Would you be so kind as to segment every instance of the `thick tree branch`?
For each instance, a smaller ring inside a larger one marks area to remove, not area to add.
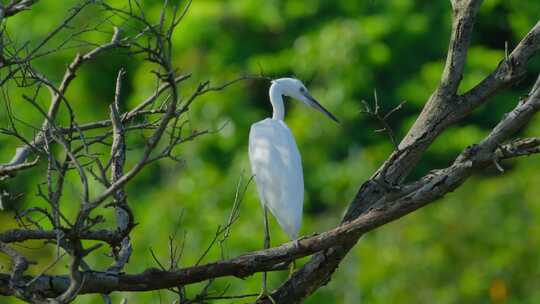
[[[469,45],[477,12],[483,0],[463,0],[461,1],[452,1],[453,12],[454,14],[453,18],[452,31],[446,62],[442,75],[441,83],[439,89],[441,95],[452,95],[456,93],[463,76],[463,72],[465,65],[467,56],[467,52]]]
[[[517,157],[522,156],[528,156],[534,154],[540,153],[539,147],[540,145],[540,139],[538,136],[533,138],[527,138],[515,140],[508,144],[501,146],[496,155],[498,159],[504,159]]]

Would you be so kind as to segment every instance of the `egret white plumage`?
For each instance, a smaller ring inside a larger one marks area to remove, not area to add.
[[[283,120],[285,113],[283,97],[287,96],[298,100],[323,113],[331,119],[338,122],[337,118],[322,106],[313,98],[300,80],[292,78],[281,78],[272,81],[269,92],[273,113],[272,117],[255,123],[251,127],[249,138],[249,156],[252,172],[255,177],[256,185],[264,212],[265,237],[264,247],[269,249],[270,241],[268,226],[267,212],[268,208],[281,226],[292,240],[297,239],[302,217],[304,190],[304,184],[301,157],[294,138],[289,128]],[[263,291],[266,292],[266,274],[263,274]]]

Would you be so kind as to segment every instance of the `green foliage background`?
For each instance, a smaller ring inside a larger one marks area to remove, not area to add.
[[[176,33],[174,66],[194,76],[179,89],[185,97],[201,82],[209,78],[212,84],[219,84],[245,74],[263,74],[278,77],[294,75],[305,81],[312,94],[343,121],[340,126],[295,102],[288,102],[286,120],[295,136],[303,158],[306,189],[305,214],[301,233],[305,235],[334,227],[361,183],[368,178],[393,149],[389,141],[383,134],[373,132],[379,125],[361,112],[361,99],[370,101],[375,88],[384,109],[391,109],[404,99],[408,103],[390,120],[398,135],[402,137],[439,81],[446,53],[451,23],[451,10],[448,1],[387,0],[383,1],[321,0],[306,1],[251,0],[195,0]],[[503,163],[507,170],[503,175],[490,169],[437,203],[364,236],[339,269],[331,282],[306,301],[310,303],[440,303],[540,303],[540,186],[539,157]],[[249,125],[272,114],[267,95],[268,83],[263,81],[245,81],[197,100],[189,112],[190,128],[220,130],[182,145],[176,151],[184,162],[161,161],[144,170],[127,189],[138,224],[133,233],[134,254],[126,270],[132,273],[156,266],[151,257],[150,248],[165,262],[168,252],[168,236],[177,233],[177,244],[185,244],[182,265],[192,265],[209,244],[218,226],[227,220],[239,180],[249,178],[247,144]],[[483,3],[476,26],[461,91],[471,88],[496,67],[504,56],[505,40],[511,48],[539,20],[540,2],[491,0]],[[153,66],[118,53],[106,56],[82,69],[68,94],[79,120],[85,122],[104,118],[113,95],[116,73],[120,67],[127,67],[125,109],[131,107],[151,92],[154,81],[148,73]],[[494,98],[465,121],[444,133],[428,152],[410,178],[416,178],[430,170],[448,165],[463,148],[480,140],[527,90],[540,70],[540,61],[537,57],[530,64],[530,74],[518,85]],[[8,29],[17,41],[35,43],[61,21],[67,10],[77,1],[41,1],[30,10],[8,20]],[[251,183],[241,206],[240,216],[226,245],[226,257],[262,248],[262,214],[254,187]],[[36,184],[46,181],[41,166],[0,183],[0,188],[26,195],[0,214],[1,230],[15,227],[14,210],[40,203],[36,195]],[[36,66],[58,83],[75,50],[65,50],[38,61]],[[228,287],[228,294],[259,292],[261,276],[255,275],[243,281],[235,278],[218,279],[211,290],[218,292]],[[127,296],[131,303],[170,303],[174,298],[170,292],[159,292],[114,294],[115,301]],[[76,176],[71,175],[62,201],[68,213],[76,212],[80,190]],[[37,127],[41,121],[40,115],[26,103],[14,97],[13,102],[16,116]],[[17,142],[2,135],[0,139],[0,162],[9,161]],[[87,259],[92,266],[105,267],[110,262],[103,250]],[[43,250],[21,249],[40,262],[53,256],[52,245],[46,257]],[[272,218],[273,245],[285,242],[287,238]],[[157,18],[161,1],[143,1],[146,13]],[[270,273],[270,287],[277,287],[288,276],[284,273]],[[521,136],[540,135],[540,124],[536,119]],[[215,247],[203,261],[210,262],[220,258],[219,247]],[[75,303],[94,303],[101,300],[96,296],[82,296]],[[92,11],[77,20],[78,24],[99,16],[100,11]],[[136,161],[140,152],[135,150],[129,153],[128,165]],[[10,264],[1,256],[0,264],[4,272]],[[66,272],[64,260],[53,272]],[[188,287],[188,295],[196,294],[200,286]],[[30,139],[33,129],[20,126]],[[45,264],[32,267],[31,272],[38,273]],[[0,303],[17,303],[12,299],[0,298]],[[6,113],[1,110],[0,123],[5,123]],[[49,100],[45,94],[40,101],[45,106]],[[43,244],[35,242],[28,247],[40,248]],[[93,194],[99,193],[101,188],[94,184]],[[111,3],[121,6],[127,2],[118,0]]]

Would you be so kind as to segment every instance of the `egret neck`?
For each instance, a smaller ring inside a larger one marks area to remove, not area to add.
[[[283,120],[285,112],[282,91],[279,84],[277,82],[273,82],[270,88],[269,93],[270,97],[270,101],[272,105],[273,110],[273,114],[272,119],[277,120]]]

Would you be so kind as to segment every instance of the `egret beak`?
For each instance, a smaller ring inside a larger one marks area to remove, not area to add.
[[[306,99],[307,100],[307,104],[324,114],[337,123],[340,123],[338,119],[330,112],[326,109],[313,97],[306,91],[302,92],[302,94]]]

